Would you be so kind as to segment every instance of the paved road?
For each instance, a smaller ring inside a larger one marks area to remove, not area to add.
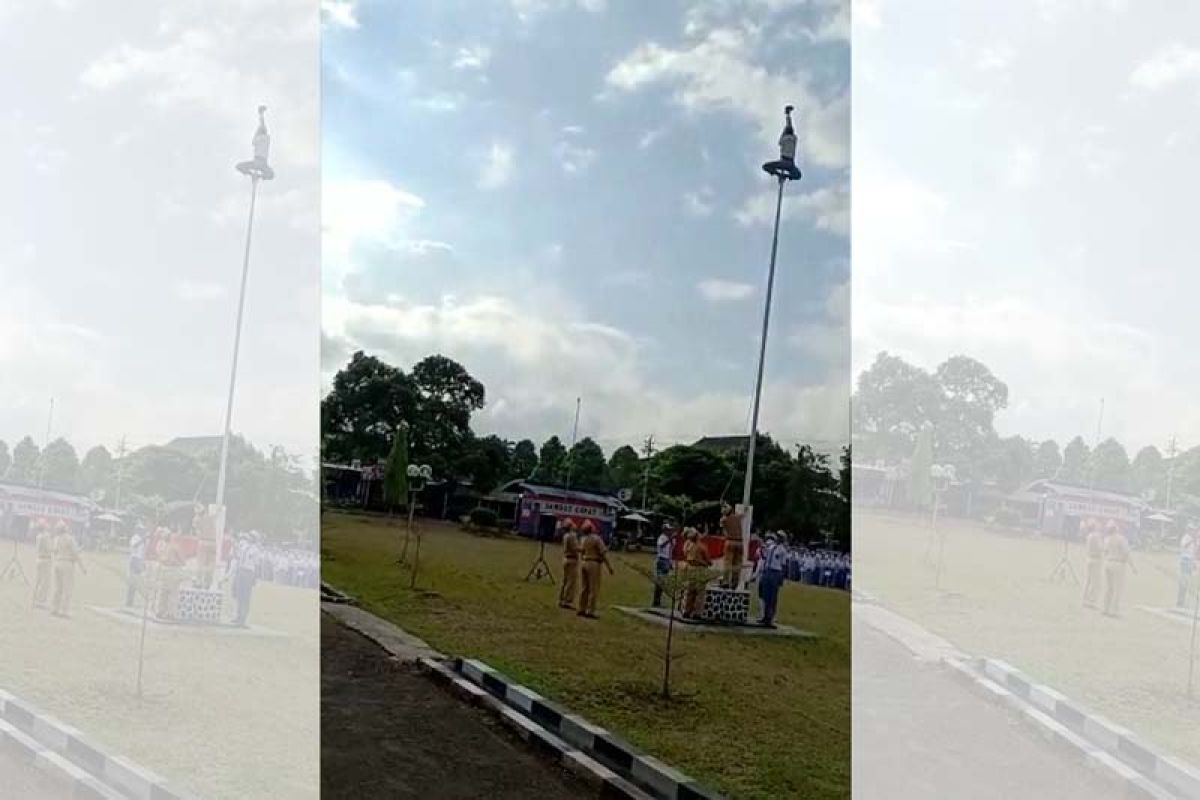
[[[526,800],[530,798],[568,800],[588,794],[568,774],[535,755],[481,711],[465,705],[421,675],[395,661],[373,643],[322,614],[321,737],[321,798],[412,800]]]
[[[18,759],[0,749],[0,798],[21,798],[21,800],[70,800],[72,793],[53,782],[50,777],[28,762]]]
[[[982,698],[937,665],[916,660],[906,648],[863,622],[853,623],[853,797],[857,800],[925,800],[933,797],[1008,800],[1012,798],[1068,800],[1116,800],[1119,796],[1111,784],[1061,754],[1006,710]]]

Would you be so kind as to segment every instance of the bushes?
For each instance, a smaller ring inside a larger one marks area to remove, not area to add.
[[[495,528],[498,523],[498,515],[494,510],[482,507],[477,507],[472,510],[468,516],[468,520],[471,525],[478,528]]]

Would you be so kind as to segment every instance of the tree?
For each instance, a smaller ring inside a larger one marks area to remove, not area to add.
[[[203,464],[194,457],[171,448],[160,446],[147,446],[129,454],[124,478],[125,484],[131,496],[158,497],[166,503],[196,499],[207,480],[207,472]],[[244,485],[244,481],[235,478],[234,461],[234,448],[231,441],[230,469],[227,481],[228,488],[226,502],[232,518],[232,500],[236,489]],[[228,524],[233,525],[233,520],[229,519]]]
[[[399,426],[395,435],[392,447],[385,466],[383,487],[384,499],[390,513],[398,504],[408,505],[408,454],[407,433],[404,426]]]
[[[470,419],[473,412],[484,407],[485,389],[462,365],[444,356],[434,355],[424,359],[413,367],[410,380],[416,396],[416,411],[410,434],[410,443],[413,458],[431,466],[435,474],[450,477],[460,476],[464,469],[464,460],[470,455],[473,437],[470,427]]]
[[[0,439],[0,480],[4,479],[7,475],[12,463],[12,458],[7,444]]]
[[[365,464],[376,464],[389,453],[395,428],[402,422],[412,422],[416,408],[416,396],[412,384],[402,371],[360,351],[354,353],[347,365],[335,375],[332,388],[321,404],[322,443],[322,459],[346,462],[358,460]]]
[[[988,471],[996,480],[1005,492],[1013,492],[1033,478],[1037,468],[1036,457],[1032,443],[1020,436],[1013,436],[1002,439],[998,438],[994,440]]]
[[[1132,462],[1130,479],[1131,489],[1138,493],[1154,492],[1156,497],[1160,494],[1165,486],[1165,478],[1167,470],[1165,459],[1157,447],[1151,445],[1142,448],[1137,454]]]
[[[838,519],[842,498],[837,488],[838,482],[829,469],[827,456],[815,453],[808,445],[802,445],[799,449],[798,456],[792,464],[786,489],[785,504],[781,520],[782,525],[805,542],[822,537],[827,531],[835,534],[842,521]]]
[[[601,447],[591,437],[585,437],[574,445],[568,454],[564,469],[566,474],[565,479],[571,486],[603,490],[610,489],[608,465]]]
[[[512,477],[512,447],[511,443],[495,435],[489,436],[473,440],[470,452],[464,463],[466,473],[472,481],[476,490],[485,493],[491,491]]]
[[[41,456],[40,477],[46,487],[66,492],[78,492],[80,472],[80,464],[74,447],[62,437],[49,442]]]
[[[1039,446],[1035,458],[1034,473],[1037,478],[1049,479],[1057,476],[1063,464],[1063,458],[1058,445],[1054,440],[1045,440]]]
[[[908,501],[911,506],[918,509],[924,509],[930,506],[932,497],[931,470],[933,465],[932,428],[926,428],[919,436],[911,462],[911,469],[908,485]]]
[[[609,460],[608,471],[613,487],[617,489],[634,489],[642,485],[644,472],[641,460],[636,450],[627,444],[614,450]]]
[[[1118,441],[1110,437],[1099,444],[1093,453],[1089,465],[1090,479],[1097,488],[1115,491],[1128,491],[1130,486],[1131,472],[1131,465],[1124,447]]]
[[[551,436],[541,447],[538,464],[535,475],[537,481],[553,484],[559,482],[563,476],[563,468],[567,453],[565,447],[557,436]]]
[[[37,481],[40,458],[40,450],[31,437],[26,436],[13,448],[12,460],[8,476],[10,480],[19,483],[32,484]]]
[[[729,466],[721,457],[708,450],[684,445],[677,445],[665,449],[654,456],[651,465],[655,486],[662,495],[673,496],[683,495],[696,500],[719,500],[725,493],[726,487],[730,485],[732,476]]]
[[[80,478],[82,491],[90,495],[95,492],[103,493],[103,497],[108,497],[109,492],[113,489],[112,484],[114,473],[114,461],[110,453],[103,445],[92,447],[87,453],[82,461]]]
[[[981,362],[966,356],[959,355],[950,358],[936,369],[935,378],[941,390],[942,401],[937,420],[935,448],[940,462],[953,464],[961,474],[971,475],[986,457],[989,445],[995,438],[994,421],[996,413],[1007,406],[1008,388]]]
[[[514,446],[511,459],[511,477],[527,479],[533,476],[538,466],[538,457],[535,444],[529,438],[520,441]]]
[[[1063,452],[1063,462],[1059,477],[1062,481],[1080,484],[1085,482],[1087,478],[1087,466],[1090,459],[1090,449],[1081,437],[1077,436],[1068,443]]]
[[[854,435],[859,444],[857,449],[870,459],[898,460],[909,456],[915,446],[918,433],[927,424],[933,423],[938,419],[943,401],[942,390],[937,380],[927,372],[885,352],[880,352],[872,366],[859,376],[853,402]]]

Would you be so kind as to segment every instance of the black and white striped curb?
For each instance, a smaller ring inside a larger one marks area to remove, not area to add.
[[[1155,782],[1190,800],[1200,800],[1200,770],[1173,758],[1161,755],[1126,729],[1100,716],[1087,711],[1054,689],[1034,682],[1016,668],[1000,659],[984,658],[980,664],[983,674],[1029,703],[1065,727]]]
[[[542,755],[560,765],[592,787],[598,797],[607,800],[657,800],[654,796],[640,789],[631,782],[547,730],[526,716],[459,675],[443,662],[432,658],[423,658],[417,663],[429,675],[445,685],[467,702],[491,712],[503,724]]]
[[[662,800],[720,800],[720,796],[679,771],[646,754],[607,731],[564,709],[531,690],[517,683],[480,661],[472,659],[454,659],[453,668],[476,688],[484,691],[515,709],[556,737],[648,790],[653,796]]]
[[[982,658],[944,659],[944,665],[990,699],[1016,712],[1025,723],[1064,752],[1079,759],[1087,766],[1115,783],[1126,797],[1144,800],[1200,800],[1200,794],[1164,779],[1161,773],[1141,770],[1122,755],[1118,739],[1108,742],[1092,739],[1091,735],[1103,727],[1113,733],[1122,730],[1099,717],[1085,713],[1053,689],[1033,683],[1003,662]],[[1056,707],[1059,698],[1063,701],[1062,710],[1048,710],[1052,701]],[[1191,769],[1179,764],[1183,770]]]
[[[183,795],[169,789],[162,778],[122,758],[108,755],[88,741],[78,730],[36,709],[8,692],[0,690],[0,742],[19,757],[30,759],[39,767],[70,783],[75,797],[103,800],[183,800]]]
[[[348,595],[335,588],[329,584],[322,581],[320,584],[320,593],[321,601],[325,603],[344,604],[356,605],[356,601]]]

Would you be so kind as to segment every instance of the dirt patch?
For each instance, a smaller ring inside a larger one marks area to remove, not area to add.
[[[410,668],[399,663],[370,641],[322,614],[321,633],[321,798],[389,797],[398,799],[469,800],[485,797],[497,800],[524,800],[531,797],[566,800],[586,795],[586,790],[565,772],[534,754],[483,712],[465,705]]]

